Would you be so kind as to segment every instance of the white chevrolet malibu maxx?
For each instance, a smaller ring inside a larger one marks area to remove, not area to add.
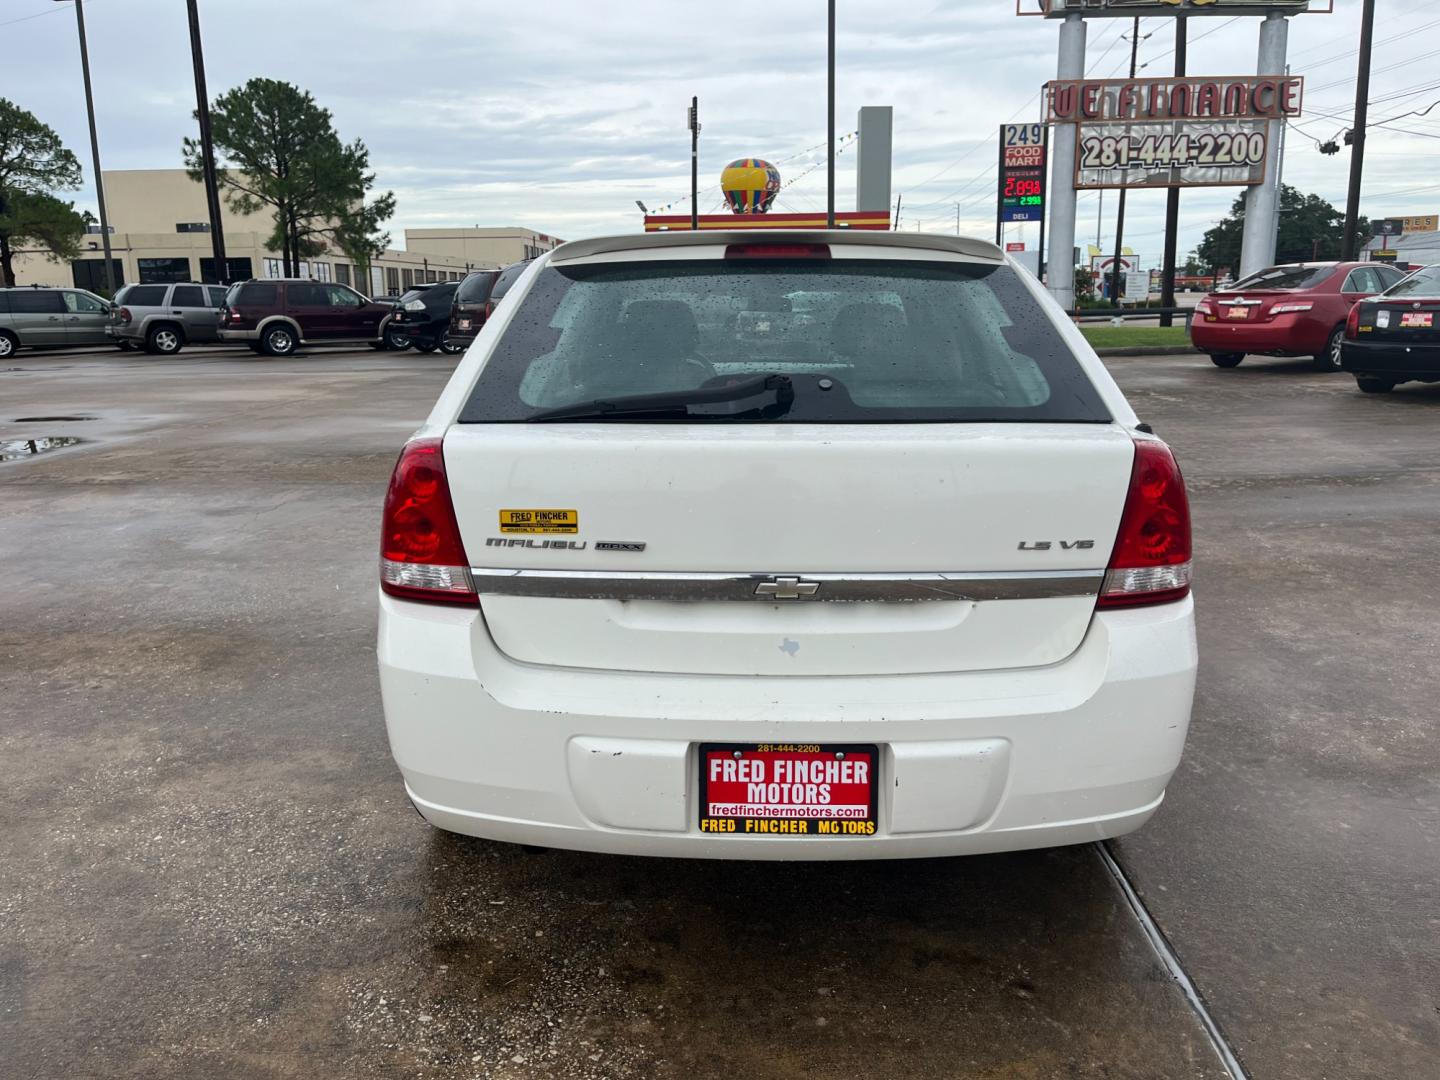
[[[1000,851],[1111,838],[1140,827],[1159,807],[1186,740],[1196,667],[1188,499],[1171,451],[1142,425],[1090,348],[1033,279],[987,242],[917,233],[740,231],[626,236],[567,243],[535,261],[491,318],[396,465],[383,512],[378,653],[388,735],[409,796],[425,818],[445,830],[534,845],[630,854],[759,859],[868,859]]]

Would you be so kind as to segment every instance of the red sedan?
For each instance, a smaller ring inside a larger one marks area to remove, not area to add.
[[[1213,363],[1222,368],[1236,367],[1247,354],[1278,356],[1311,356],[1317,371],[1339,371],[1341,346],[1349,310],[1357,301],[1384,291],[1405,276],[1391,265],[1369,262],[1314,262],[1270,267],[1240,281],[1230,288],[1209,294],[1197,306],[1191,325],[1191,339],[1197,348],[1209,354]]]

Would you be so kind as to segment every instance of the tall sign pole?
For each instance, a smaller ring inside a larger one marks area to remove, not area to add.
[[[1276,239],[1276,224],[1280,199],[1278,184],[1279,154],[1271,151],[1267,156],[1263,182],[1250,187],[1246,192],[1244,226],[1238,277],[1248,276],[1273,264]],[[1265,17],[1260,26],[1257,65],[1257,75],[1284,77],[1286,70],[1286,54],[1288,34],[1288,19],[1281,12],[1270,12]],[[1278,147],[1281,121],[1272,120],[1267,123],[1267,145],[1273,150]]]
[[[836,228],[835,215],[835,161],[836,157],[835,108],[836,9],[836,0],[828,0],[827,82],[827,120],[828,142],[827,193],[827,228],[832,229]]]
[[[226,284],[229,278],[221,212],[220,196],[217,181],[199,21],[197,0],[187,0],[190,36],[197,102],[197,118],[200,130],[203,170],[209,218],[215,279],[217,283]]]
[[[1069,310],[1075,307],[1074,262],[1072,256],[1075,240],[1077,195],[1074,178],[1077,133],[1075,124],[1059,124],[1054,129],[1050,198],[1051,249],[1061,253],[1049,275],[1049,290],[1062,308]],[[1084,18],[1077,12],[1066,14],[1060,26],[1057,74],[1059,81],[1084,79],[1085,53],[1087,30]]]
[[[109,222],[106,208],[93,101],[83,9],[83,0],[75,0],[84,89],[88,116],[95,186],[101,230],[104,262],[104,277],[107,289],[113,298],[116,287],[113,272]]]
[[[698,231],[699,227],[698,216],[698,137],[700,130],[700,124],[698,120],[698,96],[692,96],[692,103],[688,112],[688,124],[691,134],[691,231]]]
[[[1116,225],[1116,232],[1110,294],[1112,307],[1119,307],[1122,275],[1123,236],[1127,191],[1124,186],[1119,191]],[[1136,74],[1138,54],[1139,31],[1140,19],[1136,16],[1132,25],[1129,77],[1133,80]]]
[[[1374,15],[1374,0],[1365,0],[1363,5],[1357,76],[1355,112],[1351,141],[1351,154],[1349,186],[1340,260],[1350,261],[1356,257],[1358,242],[1358,215],[1362,181]]]
[[[1174,186],[1167,189],[1166,221],[1162,270],[1162,291],[1161,306],[1168,309],[1175,306],[1175,283],[1179,214],[1180,187]],[[1175,19],[1174,75],[1178,78],[1186,75],[1187,32],[1188,22],[1186,17],[1180,16]],[[1173,316],[1167,313],[1160,317],[1160,325],[1167,327],[1173,325]]]

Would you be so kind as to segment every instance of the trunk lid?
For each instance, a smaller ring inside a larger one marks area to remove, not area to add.
[[[1361,307],[1361,325],[1374,327],[1363,334],[1363,340],[1396,343],[1434,345],[1440,338],[1440,299],[1414,300],[1398,298],[1392,301],[1378,299]]]
[[[1210,300],[1219,323],[1255,323],[1272,321],[1276,314],[1275,308],[1280,305],[1312,302],[1307,295],[1288,290],[1249,290],[1239,293],[1218,294]]]
[[[1134,442],[1115,424],[1031,423],[811,425],[459,424],[450,427],[443,448],[459,527],[471,565],[485,570],[618,575],[632,582],[650,575],[745,575],[818,581],[816,599],[756,598],[747,581],[735,599],[717,599],[691,581],[668,599],[515,595],[503,576],[482,575],[477,585],[486,624],[498,648],[520,662],[571,668],[724,675],[904,674],[1032,667],[1061,661],[1080,645],[1093,615],[1099,575],[1080,574],[1062,595],[991,599],[821,601],[856,575],[994,575],[1021,581],[1104,569],[1114,543],[1134,458]],[[512,515],[502,531],[502,511],[570,511],[565,514]],[[983,598],[996,590],[964,585]]]

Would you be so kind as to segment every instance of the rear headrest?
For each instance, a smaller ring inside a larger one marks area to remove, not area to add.
[[[687,355],[693,351],[698,337],[698,331],[694,314],[688,304],[677,300],[647,300],[631,303],[625,311],[623,325],[631,346],[651,354],[664,353]]]
[[[903,310],[893,305],[869,302],[848,304],[835,315],[831,328],[832,344],[837,350],[848,353],[857,352],[873,343],[885,342],[898,345],[908,332],[908,321]]]

